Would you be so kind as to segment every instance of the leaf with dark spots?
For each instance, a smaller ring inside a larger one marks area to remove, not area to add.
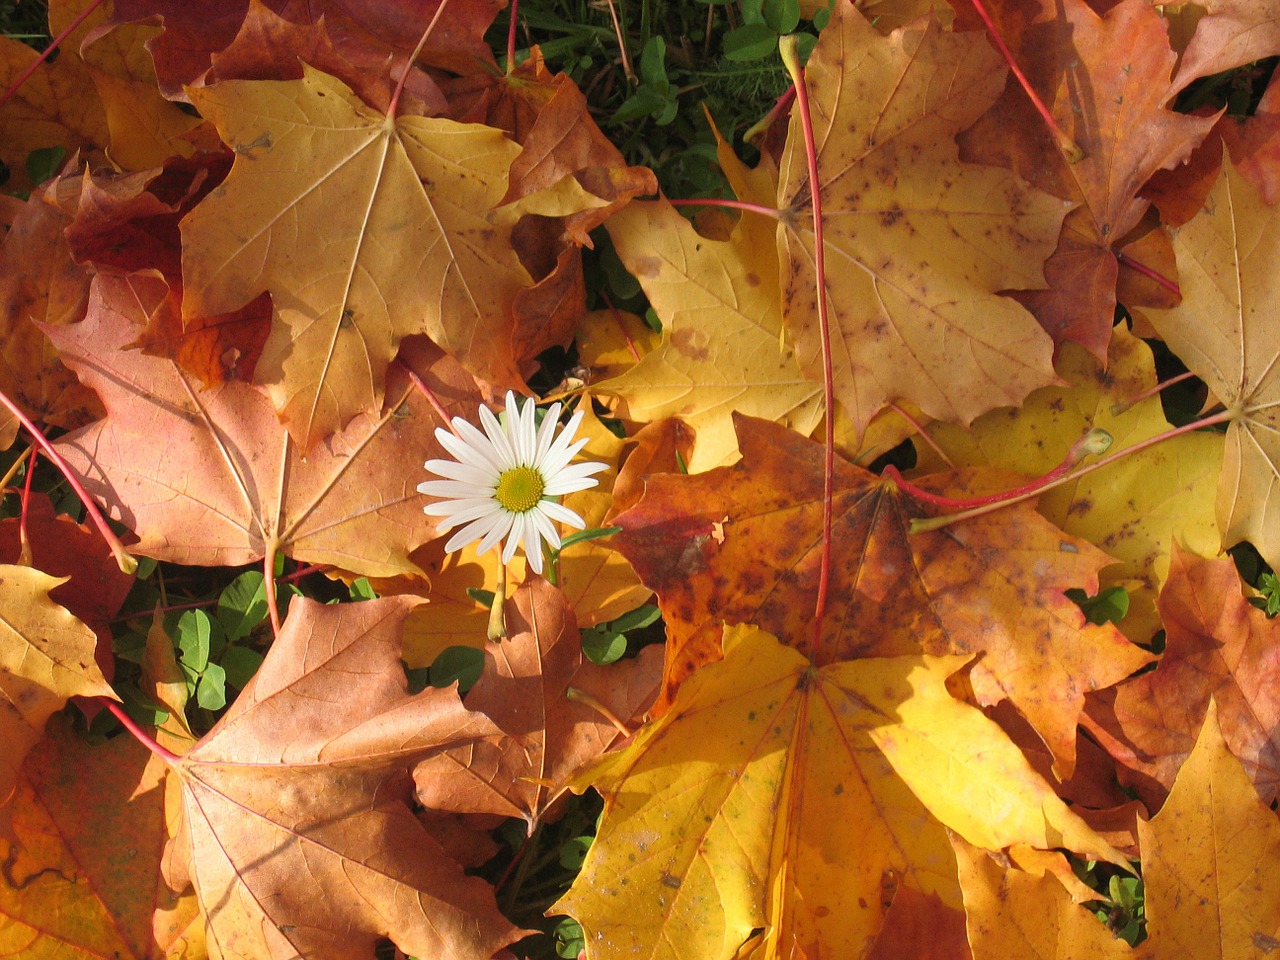
[[[1074,762],[1077,721],[1086,691],[1111,686],[1151,659],[1110,625],[1092,626],[1063,591],[1081,585],[1096,593],[1098,572],[1110,559],[1086,542],[1063,533],[1024,503],[927,533],[909,534],[910,520],[936,511],[858,467],[838,461],[834,487],[831,580],[822,636],[815,646],[811,621],[822,546],[822,447],[772,423],[737,417],[741,463],[697,476],[652,476],[641,502],[615,519],[624,530],[613,541],[658,595],[669,628],[665,706],[692,666],[718,658],[721,622],[758,624],[821,666],[853,657],[982,652],[970,678],[980,703],[1010,699],[1054,753],[1056,773],[1068,777]],[[965,471],[917,480],[920,485],[947,496],[971,496],[1017,485],[1009,473]],[[711,535],[718,523],[723,537]]]

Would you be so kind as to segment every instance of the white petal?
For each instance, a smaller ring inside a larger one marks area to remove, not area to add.
[[[516,518],[522,525],[522,537],[525,555],[533,572],[540,574],[543,569],[543,556],[541,538],[532,518],[534,513],[530,511]]]
[[[511,514],[511,531],[507,536],[502,553],[502,560],[504,564],[509,563],[522,539],[522,531],[519,515]]]
[[[449,451],[460,461],[489,466],[497,472],[501,472],[510,465],[503,459],[501,450],[497,449],[487,434],[462,420],[458,427],[460,436],[452,438],[452,444],[448,446]]]
[[[513,411],[514,395],[508,393],[508,416],[507,421],[508,431],[520,465],[532,465],[536,434],[536,404],[531,400],[526,400]]]
[[[581,529],[585,527],[585,521],[575,512],[554,501],[545,501],[539,504],[539,508],[550,518],[571,526]]]
[[[455,499],[470,498],[479,499],[483,498],[493,500],[494,486],[480,486],[453,480],[433,480],[420,483],[416,489],[424,495],[449,499]]]
[[[561,545],[561,539],[553,524],[544,511],[540,507],[529,512],[525,515],[530,518],[533,524],[540,534],[544,538],[555,548],[559,549]]]
[[[555,438],[561,406],[558,401],[549,408],[538,430],[534,449],[530,463],[535,469],[541,470],[543,461]]]
[[[483,554],[498,544],[504,536],[510,534],[512,515],[502,510],[499,515],[495,517],[495,524],[485,535],[477,549],[477,554]]]
[[[608,466],[591,462],[585,462],[567,467],[544,485],[544,495],[548,497],[556,497],[572,492],[588,489],[597,485],[599,480],[588,475]],[[589,469],[578,469],[582,467]]]
[[[495,487],[499,475],[487,467],[481,467],[469,464],[443,460],[431,460],[426,463],[426,469],[440,476],[459,481],[471,483],[478,486],[491,488]]]
[[[545,476],[553,477],[567,466],[574,457],[587,443],[585,437],[567,446],[559,445],[559,440],[564,438],[562,436],[544,458],[541,469]]]
[[[578,409],[573,414],[541,460],[540,465],[547,473],[559,468],[551,465],[555,463],[562,467],[573,455],[564,456],[564,452],[573,442],[584,414],[583,410]],[[583,438],[576,443],[575,451],[586,444],[587,439]]]
[[[483,516],[494,515],[505,513],[493,500],[471,501],[452,501],[451,505],[454,509],[448,515],[451,526],[468,523]]]
[[[445,545],[446,552],[453,552],[470,543],[480,539],[492,532],[496,525],[500,529],[505,527],[506,521],[506,515],[498,515],[496,516],[486,516],[471,522],[456,533]]]
[[[497,475],[503,469],[499,463],[497,455],[486,437],[478,431],[474,431],[482,446],[473,447],[465,440],[449,435],[448,442],[441,441],[447,452],[453,456],[454,460]]]
[[[518,454],[512,446],[509,438],[501,423],[491,410],[482,406],[479,411],[484,433],[488,438],[498,458],[503,465],[504,470],[519,465]]]

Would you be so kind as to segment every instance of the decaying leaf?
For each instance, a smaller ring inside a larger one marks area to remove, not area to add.
[[[1118,264],[1113,248],[1139,225],[1148,203],[1137,194],[1154,172],[1180,164],[1213,124],[1213,118],[1184,115],[1172,110],[1174,53],[1170,50],[1166,26],[1155,7],[1144,0],[1123,0],[1099,14],[1084,0],[997,0],[987,5],[1015,57],[1061,128],[1084,155],[1069,163],[1013,75],[996,104],[960,138],[964,159],[1006,166],[1041,189],[1079,205],[1066,220],[1056,251],[1045,266],[1049,290],[1017,294],[1056,342],[1074,340],[1102,359],[1113,327]]]
[[[29,750],[41,739],[46,721],[73,696],[103,696],[118,700],[93,657],[97,640],[92,630],[48,597],[49,591],[63,581],[30,567],[0,564],[0,737],[5,745],[0,754],[0,816],[13,791],[20,765]]]
[[[910,520],[936,511],[861,469],[838,460],[835,476],[829,604],[820,640],[813,637],[812,618],[822,544],[823,457],[821,447],[774,424],[739,417],[740,463],[693,477],[651,476],[643,500],[615,520],[624,529],[615,542],[658,596],[669,629],[665,701],[693,667],[718,656],[721,622],[758,624],[822,665],[853,657],[984,652],[970,676],[980,704],[1011,700],[1053,752],[1058,776],[1069,777],[1074,760],[1077,721],[1087,691],[1108,687],[1148,663],[1151,656],[1125,639],[1113,626],[1093,627],[1063,591],[1078,586],[1095,593],[1098,571],[1110,561],[1097,548],[1056,528],[1025,503],[930,532],[909,534]],[[935,492],[968,496],[1011,485],[1010,475],[970,471],[918,480]]]
[[[1210,702],[1201,731],[1164,807],[1151,822],[1139,821],[1148,939],[1135,950],[1116,938],[1087,910],[1073,903],[1058,878],[1003,869],[979,851],[956,843],[974,960],[995,960],[1008,957],[1161,960],[1260,960],[1273,952],[1280,937],[1280,824],[1269,807],[1258,798],[1245,772],[1222,738],[1214,705]]]
[[[998,291],[1043,286],[1042,263],[1052,250],[1068,205],[1033,189],[1007,171],[960,162],[953,137],[982,113],[998,95],[1005,72],[1000,57],[981,35],[945,33],[933,19],[918,20],[884,38],[850,4],[838,3],[807,66],[824,211],[828,293],[837,397],[861,432],[880,409],[897,398],[910,400],[931,417],[966,424],[992,407],[1019,403],[1031,390],[1054,382],[1051,342],[1027,312]],[[821,370],[809,180],[799,120],[793,115],[778,196],[786,215],[777,232],[783,265],[783,317],[804,371],[818,381]]]
[[[1166,632],[1165,649],[1156,669],[1089,697],[1085,726],[1131,774],[1126,780],[1153,809],[1159,805],[1192,748],[1211,699],[1217,702],[1218,722],[1233,753],[1239,757],[1259,793],[1270,802],[1280,793],[1280,642],[1280,623],[1247,602],[1232,560],[1207,560],[1175,546],[1169,580],[1160,596],[1159,610]]]
[[[61,439],[58,447],[88,485],[138,537],[137,552],[179,562],[232,565],[250,563],[276,551],[372,577],[418,572],[407,554],[435,534],[421,513],[420,472],[411,466],[440,449],[433,433],[440,420],[399,368],[390,380],[394,392],[382,412],[363,414],[307,457],[280,426],[268,400],[250,385],[232,381],[207,390],[172,361],[125,348],[140,335],[142,322],[169,293],[162,279],[135,275],[124,279],[100,275],[95,281],[89,317],[79,325],[46,330],[83,382],[99,391],[109,411],[109,418]],[[422,342],[406,360],[455,414],[471,414],[477,404],[473,380],[432,346]]]
[[[1108,467],[1048,491],[1039,498],[1039,512],[1066,532],[1090,541],[1118,561],[1100,573],[1099,587],[1124,586],[1130,598],[1129,613],[1120,625],[1133,640],[1146,644],[1161,626],[1154,604],[1169,567],[1170,551],[1175,540],[1196,553],[1215,554],[1219,540],[1212,499],[1222,455],[1222,437],[1206,432],[1172,438],[1126,457]],[[1056,368],[1072,386],[1043,388],[1031,394],[1020,408],[994,411],[976,420],[970,432],[942,423],[929,427],[931,438],[956,465],[997,467],[1041,476],[1059,465],[1073,445],[1091,428],[1105,429],[1113,438],[1110,455],[1170,430],[1158,397],[1151,396],[1133,405],[1131,400],[1157,386],[1151,349],[1120,326],[1112,336],[1105,367],[1076,344],[1064,345]],[[926,473],[943,467],[930,445],[916,440],[919,468]]]
[[[584,661],[574,615],[563,594],[539,577],[528,579],[505,604],[507,639],[486,644],[485,670],[467,697],[467,706],[490,717],[507,735],[495,742],[482,741],[442,752],[416,766],[417,799],[427,808],[523,817],[531,832],[566,789],[571,777],[621,738],[601,707],[625,724],[644,710],[656,695],[661,673],[661,653],[654,647],[645,648],[639,657],[602,667]],[[595,706],[579,698],[586,691]]]
[[[609,221],[610,236],[624,264],[636,275],[663,324],[662,344],[620,375],[593,386],[595,391],[624,398],[627,418],[645,422],[679,416],[697,431],[697,440],[688,469],[694,474],[730,461],[737,455],[731,417],[734,411],[788,424],[807,435],[821,419],[820,384],[802,374],[792,349],[782,347],[777,264],[769,243],[774,231],[768,220],[747,215],[728,242],[699,237],[687,220],[666,202],[631,205]]]
[[[115,958],[119,960],[162,960],[205,957],[203,927],[191,890],[172,890],[159,875],[166,842],[164,765],[126,734],[93,748],[62,719],[52,722],[48,734],[24,766],[13,807],[13,838],[0,840],[3,867],[0,871],[0,942],[10,955],[28,960]]]

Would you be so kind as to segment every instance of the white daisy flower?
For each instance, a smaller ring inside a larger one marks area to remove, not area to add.
[[[505,423],[486,407],[480,405],[479,414],[484,433],[460,417],[452,420],[457,435],[438,427],[435,436],[455,460],[428,460],[425,469],[445,479],[419,483],[418,492],[441,499],[424,507],[426,514],[444,518],[439,527],[441,533],[462,525],[444,546],[447,553],[478,540],[481,555],[506,538],[501,560],[510,562],[517,546],[522,546],[532,571],[543,572],[542,538],[558,549],[562,542],[553,520],[582,529],[584,520],[552,498],[595,486],[598,481],[590,475],[607,468],[606,464],[595,462],[569,463],[588,440],[573,440],[584,413],[578,409],[562,431],[556,432],[561,403],[552,404],[539,427],[535,421],[535,404],[530,401],[518,406],[513,392],[507,392]]]

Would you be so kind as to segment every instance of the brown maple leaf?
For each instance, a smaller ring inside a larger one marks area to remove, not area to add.
[[[343,80],[366,103],[376,109],[386,111],[403,68],[403,56],[397,57],[390,49],[353,23],[337,23],[316,10],[302,11],[294,4],[276,2],[270,6],[260,0],[250,0],[236,36],[228,45],[212,54],[209,69],[199,78],[202,86],[234,79],[275,80],[302,79],[303,63]],[[402,112],[436,116],[447,111],[447,103],[436,82],[416,64],[409,72],[400,99]]]
[[[424,830],[409,809],[409,768],[438,751],[497,735],[498,731],[484,716],[464,709],[455,689],[429,689],[411,697],[399,657],[403,621],[418,599],[401,597],[330,606],[297,597],[281,632],[251,683],[198,746],[169,764],[182,789],[182,820],[170,879],[191,878],[205,914],[213,952],[224,958],[340,958],[371,955],[378,937],[389,936],[402,949],[417,956],[485,960],[520,934],[498,911],[489,884],[465,874]]]
[[[823,460],[821,447],[777,425],[739,416],[740,464],[696,476],[651,476],[643,499],[614,521],[624,529],[613,541],[659,598],[668,628],[667,698],[694,666],[718,656],[720,623],[756,623],[822,665],[854,657],[985,652],[970,674],[977,698],[983,705],[1010,698],[1053,752],[1058,776],[1069,776],[1074,760],[1077,722],[1085,692],[1114,684],[1151,660],[1110,625],[1094,627],[1062,592],[1076,586],[1095,593],[1098,570],[1111,561],[1095,547],[1054,527],[1025,503],[926,533],[909,534],[910,520],[935,511],[864,470],[838,460],[834,481],[830,597],[821,640],[814,646],[812,615],[822,549]],[[935,492],[969,496],[980,482],[1008,487],[1011,475],[967,471],[917,480]]]
[[[187,100],[186,86],[196,84],[209,69],[215,55],[233,45],[248,21],[250,34],[255,28],[250,0],[120,0],[114,4],[109,23],[144,22],[163,25],[164,30],[147,45],[154,58],[160,91],[171,100]],[[442,4],[438,1],[394,0],[372,4],[339,0],[268,0],[256,5],[298,27],[314,25],[323,19],[339,57],[347,63],[383,62],[386,74],[403,65]],[[465,74],[495,68],[492,52],[482,36],[502,5],[501,0],[449,0],[448,13],[439,20],[419,55],[420,62]],[[295,68],[281,59],[282,71]]]
[[[110,549],[96,531],[86,524],[77,524],[71,517],[56,513],[52,502],[46,494],[34,490],[28,495],[22,516],[0,520],[0,563],[20,563],[24,544],[29,551],[26,563],[34,568],[64,581],[50,590],[50,598],[65,607],[99,635],[102,665],[109,667],[112,632],[107,620],[118,613],[135,581],[134,576],[121,571]]]
[[[305,458],[280,425],[268,399],[248,384],[233,381],[205,390],[171,360],[125,348],[140,336],[142,320],[168,297],[168,287],[156,276],[96,277],[88,317],[77,326],[46,329],[80,377],[103,396],[108,418],[58,440],[58,447],[93,492],[138,536],[137,552],[187,564],[244,564],[281,551],[298,558],[376,577],[419,572],[407,554],[435,534],[421,513],[422,498],[416,491],[424,458],[440,451],[433,434],[439,418],[399,366],[389,380],[393,390],[382,413],[362,415]],[[420,337],[406,347],[404,362],[421,376],[449,410],[462,416],[475,410],[478,398],[473,380]]]
[[[1099,960],[1237,960],[1266,957],[1280,940],[1280,827],[1273,812],[1258,797],[1224,739],[1212,703],[1165,806],[1153,819],[1138,821],[1142,859],[1147,939],[1135,949],[1116,937],[1064,887],[1061,876],[1073,878],[1062,858],[1057,877],[1003,868],[991,858],[959,841],[955,842],[968,921],[969,939],[976,960],[1088,958]]]
[[[1005,72],[1000,58],[981,35],[947,33],[930,17],[882,37],[851,4],[837,3],[805,70],[816,124],[815,136],[825,224],[825,254],[836,398],[847,409],[859,435],[880,409],[897,398],[908,399],[933,418],[966,423],[993,407],[1018,403],[1034,388],[1055,382],[1051,363],[1052,343],[1027,312],[998,291],[1043,286],[1042,262],[1052,249],[1068,204],[1033,189],[1003,169],[960,162],[954,136],[975,120],[997,95]],[[793,116],[778,191],[784,323],[795,343],[801,366],[814,381],[822,378],[809,178],[799,120]]]
[[[1280,794],[1280,643],[1280,621],[1271,620],[1243,596],[1239,578],[1232,560],[1205,560],[1185,551],[1175,544],[1169,579],[1160,595],[1159,608],[1166,631],[1166,648],[1155,669],[1088,698],[1085,725],[1129,773],[1121,778],[1138,792],[1152,810],[1159,806],[1195,742],[1211,698],[1217,701],[1218,718],[1228,745],[1241,760],[1262,797],[1269,802]]]
[[[644,648],[639,657],[606,666],[584,662],[578,629],[572,610],[562,592],[537,576],[526,581],[506,603],[504,616],[509,639],[485,645],[485,670],[466,698],[468,707],[488,715],[507,735],[496,741],[483,741],[444,752],[418,765],[414,773],[419,801],[429,808],[467,812],[488,812],[525,818],[530,834],[565,791],[570,778],[622,736],[600,707],[624,723],[642,714],[657,694],[661,672],[661,652],[654,646]]]
[[[72,696],[117,698],[94,659],[97,640],[91,629],[49,598],[49,592],[62,581],[28,566],[0,565],[0,609],[5,612],[0,624],[0,739],[5,745],[0,754],[0,834],[4,833],[7,816],[3,810],[16,785],[18,768],[29,750],[41,739],[46,722]]]
[[[1065,222],[1058,248],[1045,266],[1048,291],[1017,294],[1055,340],[1075,340],[1103,360],[1113,324],[1118,266],[1113,247],[1138,225],[1148,204],[1136,194],[1155,171],[1180,164],[1213,124],[1213,119],[1176,114],[1170,107],[1176,91],[1170,80],[1177,57],[1170,48],[1165,23],[1147,0],[1123,0],[1100,17],[1082,0],[998,0],[988,4],[999,30],[1036,91],[1051,110],[1057,123],[1085,154],[1078,162],[1068,163],[1016,79],[1010,75],[1000,100],[961,136],[962,156],[968,160],[1005,165],[1043,190],[1079,205]]]
[[[57,207],[44,201],[56,184],[37,189],[13,216],[12,224],[0,247],[0,389],[36,422],[73,429],[101,416],[101,405],[91,391],[81,385],[59,359],[57,351],[36,324],[70,324],[84,317],[92,271],[72,261],[64,232],[71,219]],[[6,409],[0,415],[0,448],[7,449],[16,434],[19,422]]]

